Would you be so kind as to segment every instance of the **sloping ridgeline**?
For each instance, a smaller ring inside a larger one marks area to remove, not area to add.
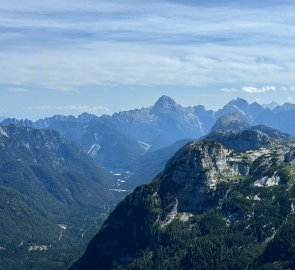
[[[255,143],[253,148],[238,152],[227,148],[217,141],[207,140],[189,143],[176,153],[164,170],[151,184],[139,187],[121,203],[115,209],[106,221],[100,231],[92,240],[82,258],[73,265],[71,270],[94,269],[287,269],[295,269],[295,252],[294,248],[295,234],[295,144],[292,138],[272,139],[268,136],[269,140],[259,144]],[[256,131],[251,138],[256,142],[268,135],[260,131]],[[234,133],[233,136],[245,136],[244,140],[250,140],[246,133]]]
[[[0,241],[0,269],[63,269],[79,256],[85,245],[99,228],[106,216],[113,207],[119,198],[107,188],[113,184],[113,178],[98,166],[91,158],[78,147],[66,140],[55,131],[45,130],[38,130],[20,126],[10,125],[6,127],[0,125],[0,226],[1,230]]]
[[[216,111],[208,110],[203,106],[184,107],[178,104],[171,98],[167,96],[162,96],[150,107],[115,113],[111,116],[105,115],[99,117],[85,113],[82,114],[77,117],[71,116],[56,115],[33,122],[29,120],[6,119],[1,123],[4,125],[13,124],[17,124],[40,129],[44,128],[55,130],[59,132],[68,139],[73,141],[83,147],[85,151],[97,161],[99,165],[113,171],[129,171],[135,167],[138,159],[148,153],[168,147],[178,141],[192,138],[197,139],[208,134],[212,128],[216,131],[225,129],[234,129],[238,127],[243,130],[251,125],[266,125],[290,134],[295,136],[295,104],[289,104],[268,108],[257,103],[249,104],[247,101],[240,98],[230,101],[221,109]]]

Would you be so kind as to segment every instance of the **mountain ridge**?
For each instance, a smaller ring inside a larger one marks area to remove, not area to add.
[[[84,255],[69,269],[73,270],[88,269],[158,269],[164,266],[173,269],[276,269],[276,265],[287,268],[295,264],[295,258],[278,255],[274,258],[271,252],[282,246],[292,253],[292,245],[279,236],[290,232],[295,226],[293,199],[292,195],[295,189],[294,171],[295,143],[283,141],[245,152],[238,152],[225,148],[220,142],[203,140],[189,143],[179,150],[167,164],[164,170],[152,183],[138,187],[113,211],[99,233],[92,239]]]
[[[177,141],[188,139],[198,139],[209,133],[211,129],[219,118],[230,114],[235,114],[245,118],[251,126],[264,125],[280,130],[291,135],[295,135],[295,112],[292,105],[286,104],[277,107],[272,110],[261,105],[255,102],[250,104],[246,100],[239,98],[233,100],[229,102],[222,108],[216,111],[208,110],[202,105],[185,107],[178,104],[170,97],[166,96],[162,96],[150,107],[115,113],[111,116],[105,115],[99,117],[85,113],[77,117],[56,115],[50,118],[41,119],[35,122],[28,120],[7,119],[1,122],[5,125],[12,123],[37,128],[46,128],[58,131],[64,136],[78,144],[96,160],[98,164],[110,170],[116,169],[128,171],[132,165],[132,163],[145,154],[173,144]]]
[[[0,149],[1,153],[0,166],[0,196],[1,204],[0,209],[1,221],[0,253],[1,262],[0,269],[44,269],[44,262],[48,261],[48,269],[55,269],[59,267],[66,267],[79,253],[87,241],[100,226],[108,213],[123,195],[111,190],[114,184],[113,176],[99,166],[78,146],[68,141],[56,131],[45,129],[35,129],[27,127],[12,125],[4,126],[0,125]],[[56,255],[60,251],[60,258]]]

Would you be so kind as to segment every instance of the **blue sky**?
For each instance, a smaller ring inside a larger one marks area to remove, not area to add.
[[[99,115],[132,108],[151,105],[161,94],[170,95],[181,104],[186,105],[204,104],[209,108],[219,108],[227,101],[239,96],[251,101],[266,103],[273,101],[281,103],[295,101],[295,1],[230,1],[216,0],[184,1],[78,0],[2,0],[0,6],[0,116],[24,118],[35,118],[58,114],[78,114],[85,111]]]

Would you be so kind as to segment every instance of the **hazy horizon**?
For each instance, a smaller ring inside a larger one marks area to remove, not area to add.
[[[0,116],[0,121],[6,119],[11,118],[15,118],[19,120],[23,119],[23,120],[27,119],[28,120],[35,121],[48,117],[52,117],[56,115],[70,116],[74,116],[76,117],[84,113],[86,113],[98,116],[107,115],[112,115],[116,113],[133,110],[151,107],[163,96],[167,96],[171,98],[179,105],[183,107],[196,106],[204,106],[207,111],[211,110],[216,111],[220,110],[221,109],[228,103],[234,100],[241,99],[240,97],[235,98],[228,101],[217,108],[209,108],[203,104],[195,104],[185,105],[178,102],[177,100],[170,96],[166,95],[162,95],[162,96],[158,97],[153,103],[146,106],[140,107],[136,107],[128,108],[125,110],[110,112],[108,112],[100,114],[96,114],[95,112],[91,112],[87,111],[87,108],[80,107],[81,111],[82,112],[72,113],[74,114],[59,113],[61,110],[61,108],[56,108],[57,113],[47,115],[38,117],[38,116],[30,118],[31,117],[10,117]],[[287,102],[280,104],[274,101],[272,101],[268,103],[261,103],[258,101],[249,102],[249,100],[244,99],[242,100],[246,100],[249,104],[255,103],[255,102],[259,104],[264,107],[269,107],[267,106],[274,105],[281,106],[287,103],[295,104],[295,103],[291,102]],[[70,106],[69,106],[68,110],[71,110]],[[84,111],[82,110],[85,109]]]

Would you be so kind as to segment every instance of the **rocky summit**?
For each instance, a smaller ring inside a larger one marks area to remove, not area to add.
[[[292,138],[277,140],[266,143],[250,150],[238,151],[226,147],[216,140],[205,140],[191,142],[181,148],[167,164],[162,173],[150,184],[139,187],[123,201],[119,204],[106,221],[99,232],[90,243],[84,255],[72,266],[71,270],[94,269],[294,269],[295,265],[294,247],[295,235],[295,201],[294,197],[295,185],[295,144]],[[270,136],[258,130],[255,135]],[[242,133],[229,133],[228,138],[235,136]]]

